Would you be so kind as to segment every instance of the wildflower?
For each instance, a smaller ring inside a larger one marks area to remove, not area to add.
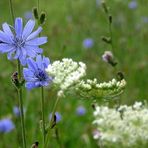
[[[141,18],[143,23],[148,23],[148,17],[146,16],[144,16]]]
[[[132,0],[128,5],[129,8],[132,9],[136,9],[138,5],[136,1],[134,0]]]
[[[33,20],[29,20],[23,30],[23,22],[22,18],[16,18],[15,21],[14,27],[11,26],[6,23],[5,23],[2,25],[3,31],[0,30],[0,52],[3,53],[8,53],[7,56],[9,60],[18,59],[19,59],[22,65],[25,65],[27,56],[34,58],[35,57],[39,54],[42,53],[42,49],[38,47],[47,42],[47,37],[37,37],[42,30],[41,26],[40,28],[39,26],[38,29],[36,31],[32,32],[34,28],[35,24],[35,21]]]
[[[33,19],[33,15],[31,11],[28,11],[24,13],[24,16],[26,20]]]
[[[93,135],[94,140],[95,139],[99,139],[99,138],[101,135],[99,131],[100,130],[95,129],[95,131],[94,129],[92,133]]]
[[[87,49],[90,48],[92,48],[94,44],[94,43],[93,39],[89,38],[86,38],[83,42],[83,47]]]
[[[55,112],[56,119],[56,123],[59,123],[57,122],[61,121],[62,117],[60,113],[59,112]],[[52,117],[52,113],[50,113],[49,118],[50,121]]]
[[[94,115],[95,119],[93,122],[97,127],[97,129],[101,132],[100,136],[94,136],[94,138],[99,140],[104,146],[110,145],[111,144],[113,148],[115,145],[120,143],[121,147],[137,147],[138,144],[141,143],[140,147],[146,147],[143,145],[147,145],[148,137],[148,128],[147,124],[148,120],[148,109],[146,105],[142,104],[142,102],[135,102],[135,104],[131,106],[123,105],[121,105],[118,109],[112,108],[110,108],[106,106],[96,106],[96,110],[94,111]],[[121,112],[122,114],[122,119],[121,116]]]
[[[96,0],[96,5],[98,8],[101,4],[101,0]]]
[[[20,110],[18,106],[14,106],[13,108],[13,112],[16,117],[19,117],[21,114]],[[23,108],[25,114],[26,111],[26,110],[27,109]]]
[[[79,106],[76,110],[77,115],[81,116],[85,115],[86,111],[86,110],[83,106]]]
[[[21,113],[20,112],[19,107],[15,106],[14,105],[13,110],[14,115],[18,117],[18,115],[19,117]]]
[[[5,118],[5,119],[0,120],[0,132],[3,133],[7,133],[13,130],[15,127],[13,123],[9,118]]]
[[[47,86],[52,80],[52,78],[48,76],[45,70],[45,68],[47,68],[50,63],[49,59],[45,57],[42,58],[41,54],[36,57],[36,61],[32,60],[34,59],[28,58],[27,61],[28,68],[24,68],[23,71],[25,81],[26,79],[25,87],[28,89],[30,89],[43,86]]]
[[[112,65],[113,66],[115,66],[117,64],[114,60],[114,57],[111,51],[105,51],[103,55],[102,56],[103,61],[104,61]]]
[[[54,77],[53,82],[54,85],[60,89],[58,92],[58,96],[61,97],[62,97],[65,91],[69,91],[70,89],[71,88],[75,86],[86,74],[86,65],[82,62],[76,62],[71,59],[65,58],[61,60],[63,61],[56,61],[51,64],[51,66],[50,64],[46,70],[49,76],[50,76]]]

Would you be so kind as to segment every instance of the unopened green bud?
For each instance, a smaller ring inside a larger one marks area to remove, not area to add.
[[[101,40],[102,38],[102,42],[103,41],[106,43],[110,44],[111,42],[111,38],[109,37],[102,36]]]
[[[39,18],[38,11],[37,7],[34,7],[33,10],[33,14],[35,19],[38,19]]]
[[[40,16],[40,19],[39,20],[41,25],[45,23],[46,19],[46,15],[43,11]]]
[[[106,14],[107,13],[108,15],[108,9],[105,1],[102,1],[102,6]]]
[[[124,75],[120,70],[117,74],[117,79],[120,81],[124,79]]]
[[[112,23],[112,16],[110,14],[108,17],[110,24]]]

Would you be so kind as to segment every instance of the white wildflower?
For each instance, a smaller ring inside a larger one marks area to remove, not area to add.
[[[96,106],[96,110],[94,111],[94,115],[95,119],[93,122],[97,127],[97,128],[100,132],[101,137],[98,137],[99,141],[101,140],[102,144],[105,146],[111,145],[114,146],[119,143],[121,147],[136,147],[139,142],[141,143],[141,146],[146,146],[148,143],[147,144],[148,138],[148,125],[147,127],[148,119],[148,108],[145,106],[140,102],[136,102],[133,106],[121,105],[118,109],[110,108],[106,107],[108,106]]]

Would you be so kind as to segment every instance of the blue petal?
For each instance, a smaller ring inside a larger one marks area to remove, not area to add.
[[[29,20],[25,26],[22,34],[22,37],[26,39],[31,33],[32,32],[35,25],[35,21],[33,20]]]
[[[47,37],[39,37],[37,38],[36,38],[26,42],[26,45],[31,45],[36,46],[44,44],[47,42]]]
[[[22,53],[24,59],[26,59],[27,53],[26,49],[22,47],[21,49]]]
[[[21,54],[21,53],[20,49],[17,49],[15,54],[14,59],[18,59],[18,58]]]
[[[27,37],[26,41],[28,41],[38,36],[41,31],[42,31],[42,27],[39,27],[37,30],[32,33]]]
[[[37,53],[35,50],[35,48],[39,48],[37,47],[29,46],[25,46],[26,51],[28,56],[33,58],[36,57]]]
[[[29,90],[30,90],[37,87],[34,82],[26,82],[25,87]]]
[[[30,58],[28,58],[27,62],[29,69],[33,69],[31,70],[36,71],[37,69],[37,67],[35,61]]]
[[[11,44],[12,43],[10,39],[7,35],[7,34],[3,32],[0,30],[0,41],[4,42],[5,43]]]
[[[5,33],[6,35],[7,33],[7,37],[8,36],[10,41],[13,42],[12,38],[14,37],[14,36],[8,24],[6,23],[5,22],[2,26],[3,30]]]
[[[47,68],[50,63],[50,62],[49,58],[45,57],[43,57],[43,59],[44,67]]]
[[[35,50],[34,51],[39,54],[41,54],[43,51],[43,49],[37,47],[33,49]]]
[[[8,61],[9,60],[13,60],[12,54],[13,56],[15,52],[15,50],[12,51],[7,54]]]
[[[23,28],[23,22],[21,18],[16,18],[15,21],[15,29],[16,35],[17,37],[21,37]]]
[[[36,87],[41,87],[42,85],[41,81],[36,81],[35,84]]]
[[[25,66],[27,62],[26,63],[26,58],[23,57],[19,57],[19,61],[20,60],[22,66]]]
[[[42,58],[41,55],[39,55],[36,57],[36,61],[38,68],[43,69],[44,69],[42,62]]]
[[[25,77],[31,76],[29,77],[34,77],[34,73],[29,69],[28,68],[24,68],[23,71],[24,78]]]
[[[9,52],[15,50],[13,46],[11,46],[8,44],[0,43],[0,52],[3,53]]]
[[[43,81],[42,84],[44,86],[48,86],[49,84],[49,82],[47,81]]]

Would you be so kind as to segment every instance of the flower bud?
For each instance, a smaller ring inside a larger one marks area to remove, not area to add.
[[[103,41],[106,43],[111,44],[111,38],[109,37],[102,36],[101,40],[102,38],[102,42]]]
[[[102,1],[102,6],[106,14],[107,13],[108,15],[108,9],[106,4],[105,1]]]
[[[105,51],[103,55],[102,56],[103,61],[104,61],[112,65],[112,66],[116,66],[117,62],[114,61],[114,59],[113,55],[111,51]]]
[[[38,10],[35,6],[33,9],[33,14],[35,19],[38,19],[39,18],[38,11]]]
[[[46,15],[43,11],[40,16],[40,19],[39,20],[41,25],[45,23],[46,19]]]

